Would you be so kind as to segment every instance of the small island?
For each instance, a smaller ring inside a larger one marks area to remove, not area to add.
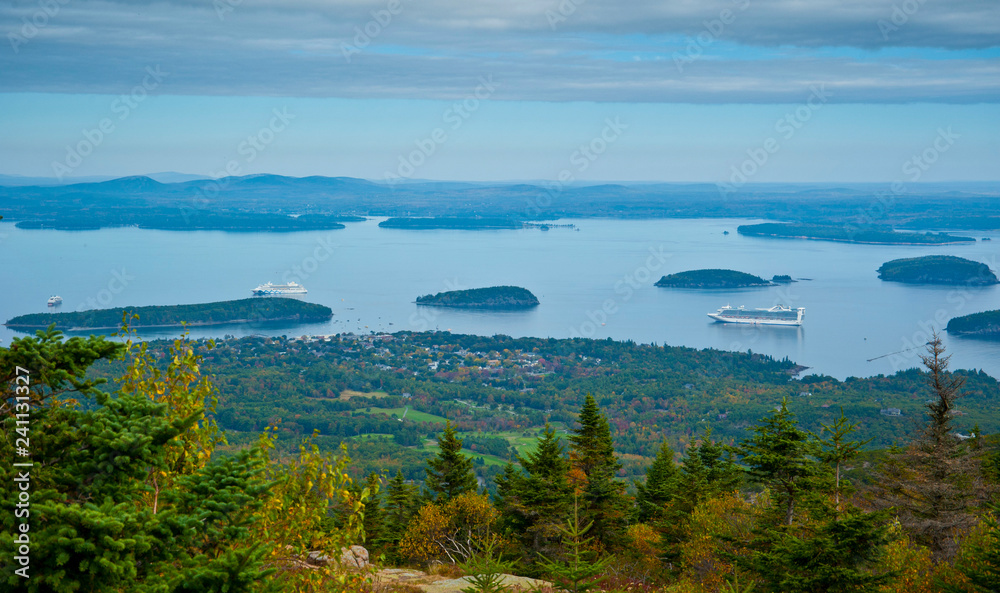
[[[654,284],[659,287],[707,289],[725,289],[766,286],[771,286],[772,283],[758,276],[738,271],[722,269],[702,269],[682,272],[664,276]]]
[[[764,223],[749,225],[740,225],[737,229],[738,233],[745,236],[798,239],[822,240],[854,243],[896,245],[938,245],[974,243],[976,238],[938,233],[896,232],[890,229],[870,229],[858,228],[848,225],[838,226],[774,223]]]
[[[946,329],[949,334],[993,338],[1000,338],[1000,310],[992,310],[958,317],[951,319],[947,324]]]
[[[528,290],[524,288],[512,286],[498,286],[493,287],[443,292],[432,295],[421,296],[415,300],[418,305],[446,307],[501,310],[524,309],[530,308],[540,305],[537,297]]]
[[[772,283],[779,284],[788,284],[796,281],[789,275],[774,275],[771,280]]]
[[[986,264],[954,256],[936,255],[893,260],[885,263],[877,270],[881,280],[915,284],[933,284],[979,286],[989,286],[1000,282],[997,277]]]
[[[390,218],[378,224],[379,228],[388,228],[418,230],[443,229],[468,230],[496,230],[519,229],[525,226],[522,221],[512,219],[500,218],[452,217],[432,217],[430,218]]]
[[[17,316],[7,321],[4,325],[9,328],[23,330],[43,329],[54,323],[57,329],[69,331],[88,330],[114,330],[120,327],[124,314],[138,315],[138,319],[129,319],[129,327],[179,327],[185,324],[192,326],[206,326],[239,323],[286,322],[307,323],[328,321],[334,314],[329,307],[288,298],[277,298],[271,297],[186,305],[128,307],[60,313],[40,313]]]

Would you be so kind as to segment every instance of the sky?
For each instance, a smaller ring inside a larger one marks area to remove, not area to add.
[[[120,176],[172,171],[211,176],[264,173],[363,177],[368,179],[537,180],[568,176],[579,181],[824,182],[1000,181],[1000,4],[994,0],[447,0],[32,0],[0,0],[0,174],[51,177]]]

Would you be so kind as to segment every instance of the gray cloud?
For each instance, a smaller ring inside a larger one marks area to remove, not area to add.
[[[64,3],[17,51],[0,45],[0,91],[120,93],[136,85],[145,67],[158,64],[171,74],[161,93],[454,99],[468,93],[479,75],[491,74],[502,84],[496,99],[557,101],[698,102],[798,102],[813,84],[826,84],[836,102],[992,102],[998,100],[999,61],[971,50],[995,47],[1000,39],[1000,2],[981,0],[811,0],[750,0],[743,6],[728,0],[631,2],[627,9],[613,0],[492,0],[473,2],[400,0],[402,8],[362,52],[345,59],[343,50],[389,1],[233,0],[153,2],[110,2],[86,0],[49,0]],[[679,71],[674,60],[728,8],[735,18],[707,44],[698,59]],[[40,10],[40,3],[18,1],[0,6],[0,31],[15,34]],[[550,26],[554,14],[566,19]],[[942,53],[954,55],[922,57],[923,53]],[[838,52],[826,48],[856,48]]]

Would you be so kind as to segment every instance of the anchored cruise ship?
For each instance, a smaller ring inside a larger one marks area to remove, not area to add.
[[[778,305],[768,308],[747,309],[742,306],[735,308],[728,305],[721,308],[715,313],[708,313],[708,316],[720,322],[750,324],[800,326],[803,322],[805,308],[800,307],[795,310],[785,306]]]
[[[297,294],[304,294],[308,292],[303,286],[294,282],[290,282],[287,284],[274,284],[268,282],[252,289],[252,294],[257,296],[266,295]]]

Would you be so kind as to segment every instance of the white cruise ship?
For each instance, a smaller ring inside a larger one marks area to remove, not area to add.
[[[301,285],[295,282],[290,282],[287,284],[275,284],[268,282],[252,289],[252,294],[257,296],[268,295],[301,294],[307,293],[307,290]]]
[[[801,326],[803,322],[805,309],[801,307],[794,309],[784,306],[778,305],[768,308],[747,309],[742,306],[735,308],[727,305],[721,308],[715,313],[708,313],[708,316],[719,322],[761,325],[772,325]]]

